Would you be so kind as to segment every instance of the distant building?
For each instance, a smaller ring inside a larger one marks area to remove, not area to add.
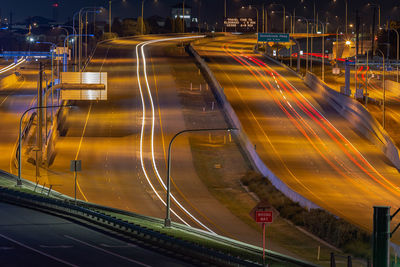
[[[180,18],[184,17],[184,22],[185,20],[186,27],[190,27],[192,22],[197,23],[198,21],[198,19],[196,18],[192,18],[191,13],[192,13],[192,9],[189,5],[185,4],[183,7],[183,3],[179,3],[171,7],[171,16],[174,20],[176,18]]]

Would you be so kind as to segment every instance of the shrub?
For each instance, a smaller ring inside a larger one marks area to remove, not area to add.
[[[291,221],[294,225],[301,226],[311,233],[317,236],[323,240],[343,250],[356,256],[365,257],[370,256],[370,243],[371,237],[367,232],[321,209],[316,209],[306,210],[297,203],[289,199],[273,186],[270,181],[257,172],[249,171],[241,178],[241,182],[246,186],[263,201],[266,201],[279,211],[281,217]]]

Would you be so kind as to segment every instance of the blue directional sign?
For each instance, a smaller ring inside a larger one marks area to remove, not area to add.
[[[289,42],[289,34],[283,33],[258,33],[258,41],[261,42]]]

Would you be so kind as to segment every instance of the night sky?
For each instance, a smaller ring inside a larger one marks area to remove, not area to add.
[[[57,1],[49,0],[1,0],[1,15],[8,17],[10,12],[13,12],[14,22],[20,21],[30,16],[40,16],[52,18],[52,5],[55,1],[59,3],[59,21],[64,21],[68,18],[72,17],[73,13],[83,6],[102,6],[108,8],[108,0],[61,0]],[[228,16],[243,15],[251,15],[248,10],[241,10],[239,6],[251,4],[272,3],[282,3],[287,7],[286,11],[291,12],[296,6],[296,15],[312,18],[312,6],[313,0],[298,0],[273,1],[249,0],[227,0],[228,12]],[[193,14],[197,16],[200,14],[200,19],[209,23],[221,22],[223,14],[223,0],[186,0],[186,4],[193,6]],[[113,0],[113,17],[137,17],[140,11],[141,0],[126,0],[126,4],[121,0]],[[146,0],[145,5],[145,17],[153,15],[158,15],[164,17],[168,16],[170,11],[170,6],[182,1],[174,0],[159,0],[155,4],[154,0]],[[321,17],[331,14],[343,16],[344,10],[344,0],[337,0],[335,5],[333,0],[315,0],[317,8]],[[400,5],[400,0],[378,0],[382,11],[381,20],[383,24],[387,19],[391,18],[395,19],[399,18],[400,12],[400,8],[394,8],[395,4]],[[358,8],[363,16],[370,20],[371,12],[371,8],[366,7],[367,2],[375,2],[372,0],[349,0],[349,21],[353,20],[354,9]],[[279,10],[278,5],[274,9]]]

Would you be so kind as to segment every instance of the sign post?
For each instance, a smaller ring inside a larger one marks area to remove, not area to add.
[[[70,171],[74,172],[74,183],[75,185],[74,192],[75,206],[76,204],[76,196],[77,178],[77,172],[81,171],[82,170],[81,165],[81,160],[71,160],[70,167]]]
[[[279,215],[279,212],[273,208],[270,204],[265,201],[263,201],[259,203],[251,210],[250,215],[256,222],[262,225],[262,232],[263,252],[262,256],[263,266],[265,266],[265,260],[266,238],[266,224],[268,224],[272,223],[275,217]]]
[[[272,223],[273,221],[273,211],[271,210],[266,210],[264,211],[256,211],[256,222],[258,223],[262,223],[263,233],[263,265],[265,265],[265,250],[266,244],[265,240],[266,226],[267,223]]]

